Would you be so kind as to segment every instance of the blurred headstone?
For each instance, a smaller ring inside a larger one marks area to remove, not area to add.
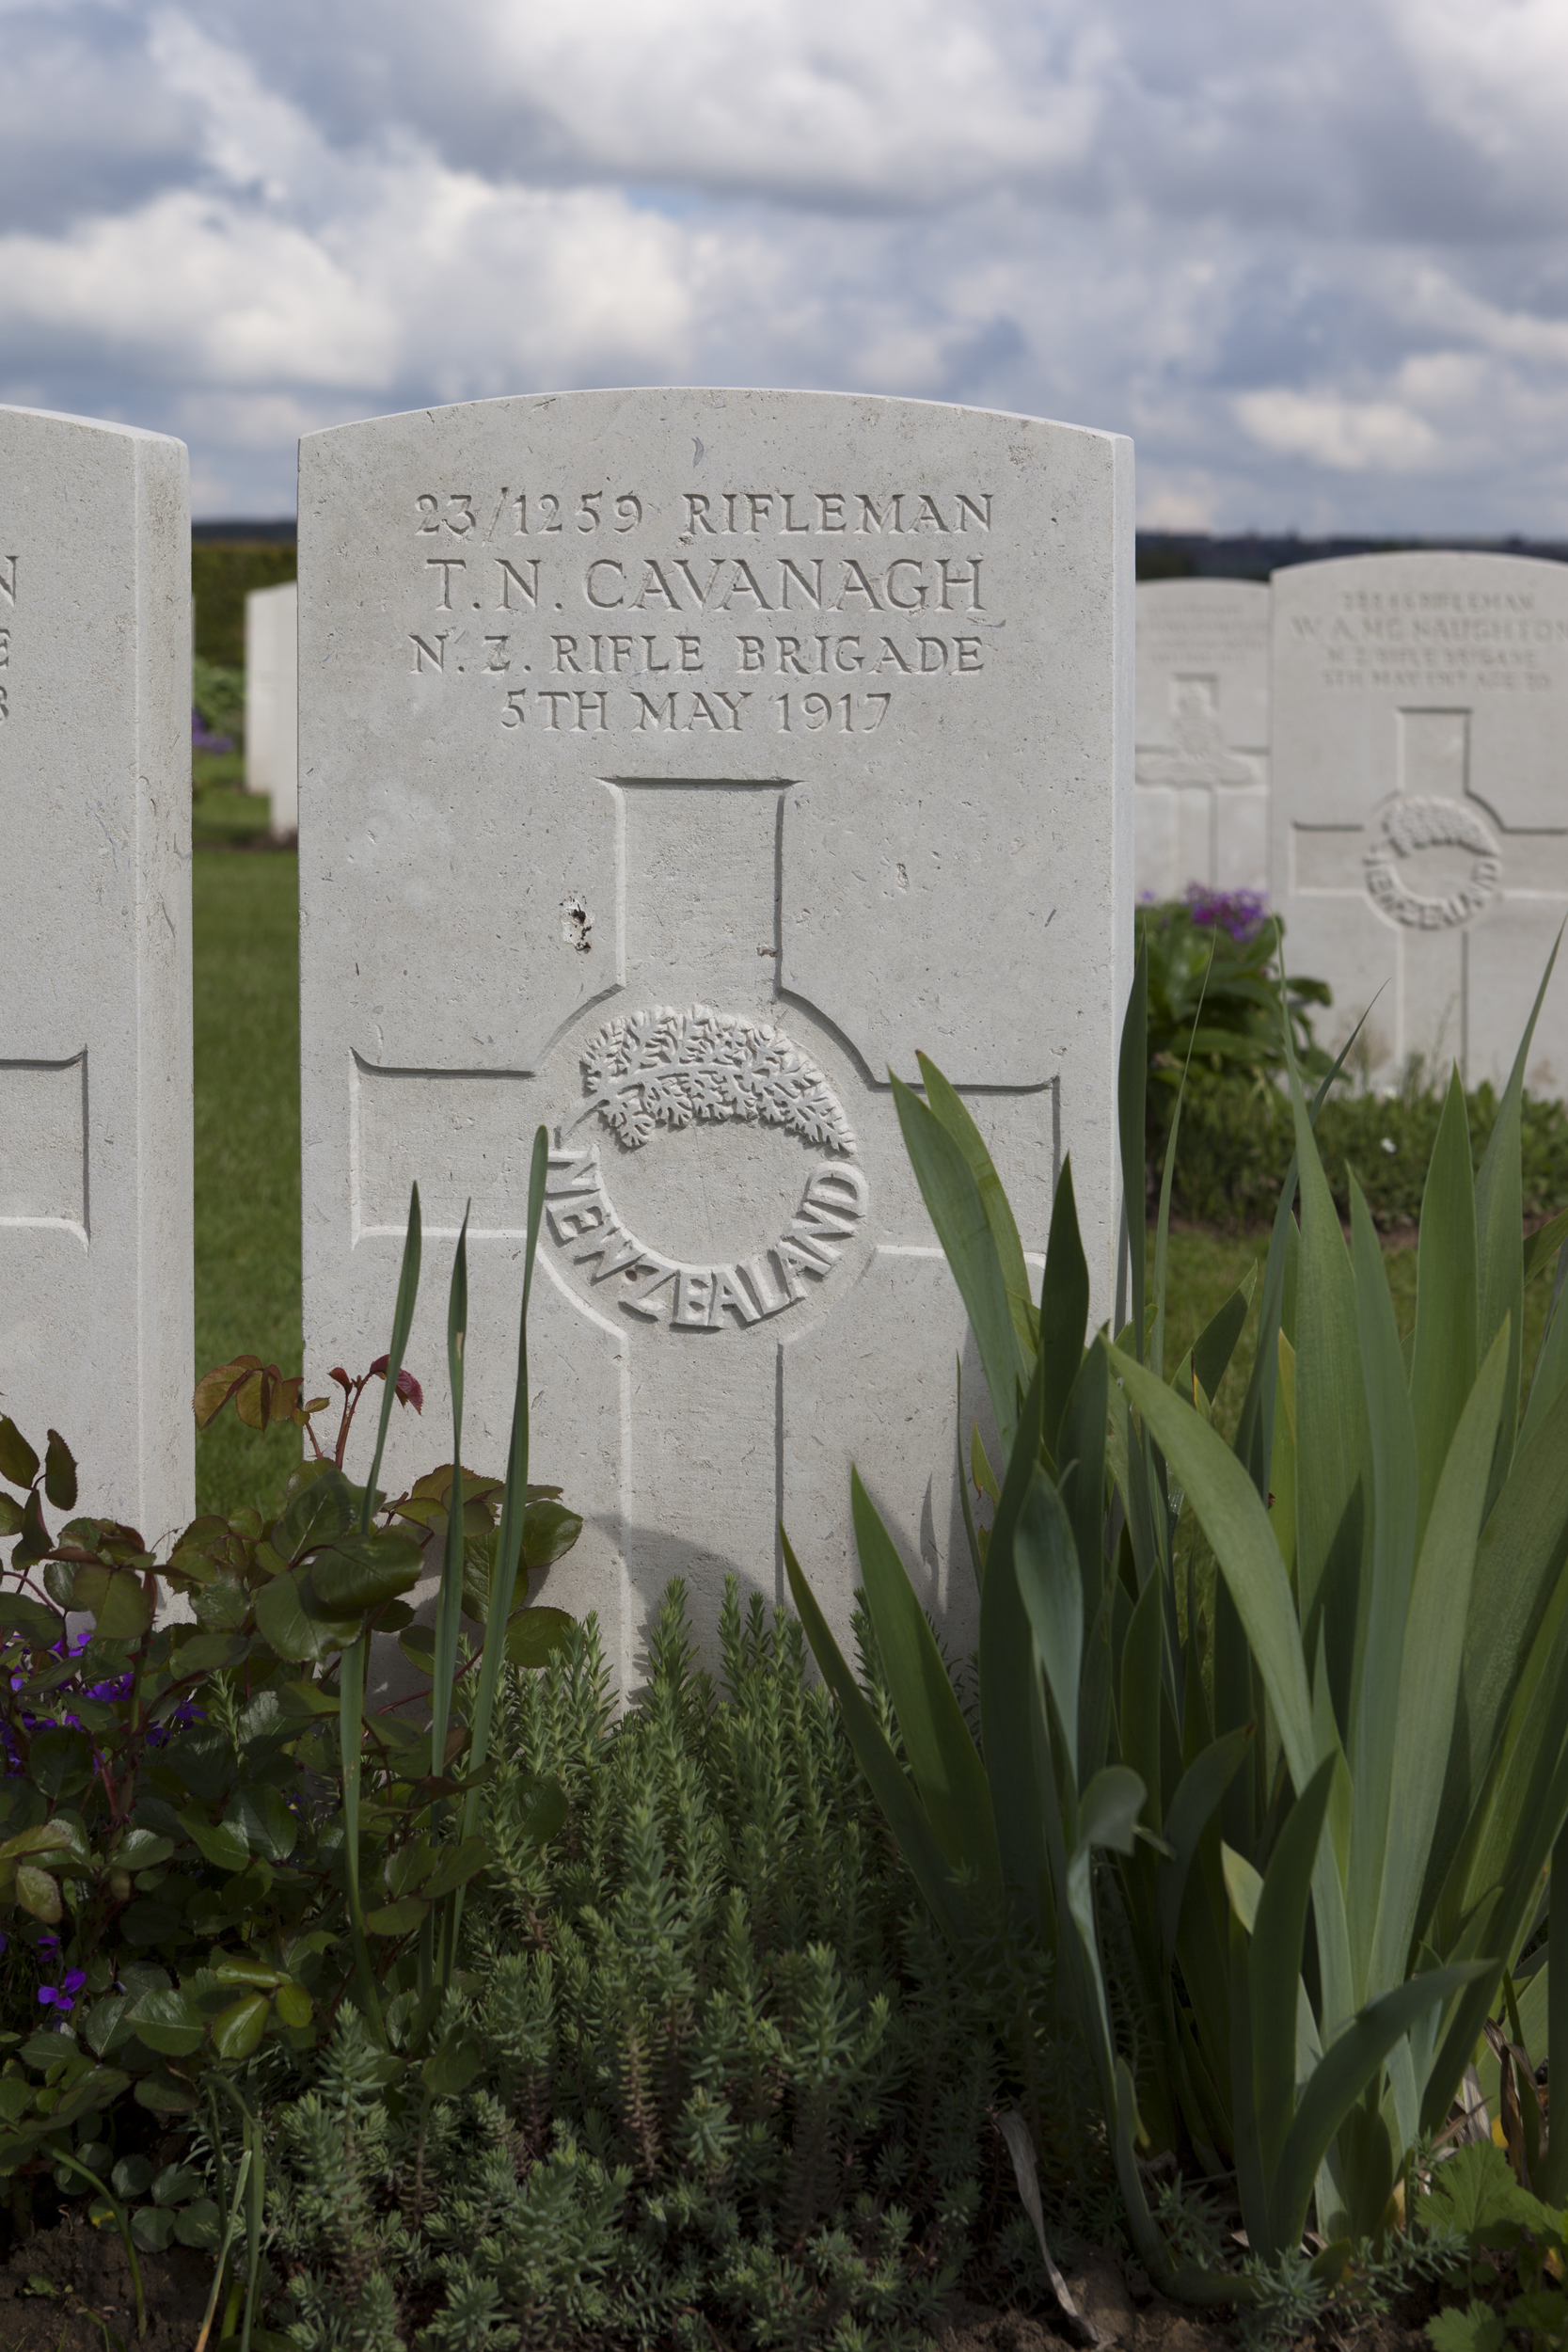
[[[291,839],[298,831],[297,759],[297,587],[292,581],[247,593],[245,600],[245,761],[247,791],[270,798],[270,832],[275,839]]]
[[[79,1459],[82,1511],[135,1524],[152,1542],[184,1525],[194,1513],[190,819],[191,665],[188,461],[182,442],[117,424],[0,406],[0,787],[8,815],[8,981],[0,1025],[0,1406],[37,1448],[54,1426]]]
[[[1269,588],[1258,583],[1215,578],[1141,581],[1137,589],[1137,721],[1135,782],[1136,881],[1139,897],[1178,898],[1195,882],[1209,890],[1263,892],[1268,882]]]
[[[1335,1009],[1316,1022],[1321,1040],[1337,1047],[1370,1004],[1364,1067],[1373,1083],[1397,1083],[1414,1054],[1439,1081],[1456,1059],[1468,1085],[1505,1080],[1554,940],[1568,910],[1568,564],[1490,554],[1425,551],[1299,564],[1273,576],[1273,882],[1291,966],[1334,985]],[[1526,1073],[1533,1091],[1568,1094],[1568,987],[1560,976],[1548,995]]]
[[[683,1576],[708,1661],[725,1573],[770,1604],[783,1594],[780,1518],[846,1640],[854,1582],[848,1474],[856,1462],[958,1645],[972,1637],[974,1593],[955,1473],[955,1361],[963,1356],[962,1429],[989,1421],[976,1353],[904,1152],[887,1072],[917,1083],[923,1049],[961,1091],[1008,1185],[1028,1248],[1044,1247],[1057,1169],[1069,1148],[1098,1316],[1111,1311],[1117,1221],[1114,1078],[1131,956],[1132,445],[1108,434],[939,405],[819,394],[661,390],[496,400],[339,427],[301,443],[300,519],[305,1320],[309,1382],[386,1350],[412,1179],[420,1182],[427,1271],[407,1360],[425,1387],[424,1421],[394,1414],[391,1480],[449,1458],[445,1288],[457,1226],[470,1210],[465,1463],[499,1473],[509,1443],[530,1149],[542,1121],[554,1147],[531,1327],[533,1479],[561,1485],[588,1525],[546,1587],[553,1601],[599,1617],[616,1675],[632,1681],[667,1580]]]

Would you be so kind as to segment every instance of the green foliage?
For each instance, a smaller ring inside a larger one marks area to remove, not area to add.
[[[1238,1229],[1271,1221],[1294,1152],[1294,1127],[1289,1093],[1269,1078],[1247,1079],[1194,1070],[1182,1097],[1180,1143],[1172,1189],[1172,1211],[1196,1223]],[[1415,1061],[1397,1093],[1335,1090],[1324,1103],[1315,1122],[1319,1150],[1339,1216],[1349,1221],[1351,1174],[1359,1184],[1375,1226],[1384,1231],[1416,1221],[1445,1100]],[[1568,1105],[1526,1094],[1520,1102],[1521,1203],[1527,1220],[1540,1220],[1568,1198]],[[1465,1096],[1473,1162],[1479,1169],[1502,1105],[1495,1089],[1484,1083]],[[1155,1133],[1148,1183],[1156,1192],[1164,1131]]]
[[[826,1692],[806,1683],[800,1626],[753,1603],[743,1617],[732,1581],[723,1606],[723,1692],[692,1668],[680,1586],[672,1586],[651,1642],[651,1679],[637,1706],[613,1726],[592,1624],[541,1677],[505,1678],[496,1735],[510,1758],[484,1796],[485,1832],[499,1859],[471,1899],[460,2006],[480,2056],[463,2094],[425,2099],[388,2078],[359,2022],[344,2011],[310,2091],[282,2115],[273,2189],[273,2262],[289,2279],[272,2318],[304,2352],[348,2343],[388,2352],[399,2340],[451,2347],[492,2333],[525,2347],[584,2338],[700,2347],[724,2343],[913,2346],[964,2265],[985,2249],[993,2280],[1028,2265],[990,2111],[1008,2085],[990,1988],[961,1972],[915,1903]],[[568,1792],[567,1826],[546,1847],[530,1836],[533,1788],[548,1778]]]
[[[211,736],[229,738],[235,746],[243,743],[245,709],[245,680],[243,667],[230,667],[204,660],[198,655],[193,659],[192,701]]]
[[[247,592],[293,580],[296,575],[296,551],[293,545],[257,541],[214,541],[192,544],[192,581],[196,655],[202,661],[243,673],[245,659],[245,601]]]
[[[1281,1025],[1282,919],[1265,913],[1262,900],[1250,894],[1207,893],[1195,883],[1185,899],[1145,903],[1135,910],[1135,935],[1147,966],[1148,1117],[1151,1144],[1168,1130],[1172,1104],[1188,1065],[1212,1078],[1283,1073],[1287,1047]],[[1284,999],[1285,1017],[1298,1064],[1320,1076],[1329,1060],[1312,1042],[1308,1007],[1333,1001],[1327,983],[1291,975]]]
[[[1518,2290],[1500,2308],[1475,2297],[1465,2310],[1446,2310],[1428,2323],[1427,2333],[1437,2352],[1502,2352],[1512,2329],[1524,2344],[1556,2352],[1568,2341],[1568,2215],[1522,2188],[1504,2153],[1489,2142],[1461,2147],[1433,2173],[1430,2203],[1433,2223],[1480,2251],[1507,2254]],[[1487,2275],[1478,2265],[1477,2282]]]
[[[164,2119],[189,2116],[221,2092],[242,2111],[250,2192],[248,2312],[255,2299],[264,2158],[254,2115],[232,2080],[269,2042],[307,2050],[350,1982],[384,2049],[437,2092],[459,2089],[471,2073],[465,2029],[450,2007],[466,1885],[491,1859],[481,1819],[496,1686],[509,1656],[553,1654],[571,1626],[562,1613],[514,1606],[531,1567],[569,1549],[581,1525],[552,1489],[528,1486],[527,1315],[548,1146],[542,1128],[534,1140],[512,1442],[504,1485],[447,1466],[390,1500],[376,1486],[394,1397],[418,1408],[420,1394],[402,1364],[420,1277],[420,1216],[415,1189],[389,1353],[358,1380],[335,1370],[344,1399],[334,1454],[321,1449],[300,1384],[248,1358],[219,1368],[196,1391],[198,1419],[232,1405],[255,1429],[279,1419],[309,1430],[317,1454],[293,1477],[281,1513],[193,1521],[161,1563],[134,1529],[81,1517],[52,1533],[44,1513],[76,1505],[76,1465],[55,1431],[41,1458],[9,1420],[0,1416],[0,1474],[24,1499],[0,1492],[0,1529],[17,1537],[0,1609],[0,1730],[10,1768],[0,1787],[0,1906],[14,1906],[18,1942],[36,1960],[47,2029],[6,2033],[0,2084],[0,2175],[83,2169],[67,2135],[128,2102]],[[365,1662],[372,1637],[404,1633],[428,1542],[442,1550],[436,1692],[430,1729],[365,1705]],[[342,1469],[353,1415],[367,1389],[380,1396],[380,1421],[368,1480],[356,1486]],[[560,1825],[564,1801],[552,1784],[529,1781],[524,1838],[542,1842]],[[466,1236],[460,1236],[451,1286],[451,1353],[461,1360],[467,1318]],[[158,2243],[156,2219],[111,2208],[128,2245]],[[465,1614],[483,1627],[478,1650],[460,1645]],[[71,1640],[65,1613],[90,1619],[90,1632]]]
[[[791,1588],[858,1755],[936,1918],[962,1955],[998,1920],[1007,1943],[1052,1957],[1060,2019],[1091,2056],[1135,2244],[1158,2281],[1190,2297],[1257,2300],[1258,2284],[1174,2258],[1148,2211],[1134,2137],[1235,2176],[1250,2248],[1267,2263],[1295,2255],[1311,2204],[1328,2240],[1375,2238],[1419,2131],[1441,2125],[1501,1979],[1536,1926],[1537,1889],[1568,1809],[1568,1324],[1550,1325],[1527,1402],[1520,1376],[1524,1286],[1563,1231],[1522,1244],[1520,1133],[1526,1036],[1477,1176],[1458,1078],[1447,1096],[1425,1187],[1414,1342],[1402,1350],[1380,1249],[1359,1192],[1347,1248],[1315,1141],[1310,1112],[1290,1062],[1296,1158],[1276,1211],[1249,1382],[1233,1449],[1213,1429],[1212,1401],[1247,1319],[1240,1293],[1168,1377],[1164,1358],[1167,1165],[1149,1296],[1142,1218],[1130,1232],[1130,1324],[1084,1346],[1088,1290],[1068,1168],[1058,1188],[1037,1314],[1022,1288],[1020,1241],[1001,1185],[962,1104],[925,1062],[926,1102],[894,1082],[907,1149],[974,1331],[1006,1462],[998,1478],[974,1438],[973,1563],[981,1586],[979,1748],[935,1665],[906,1570],[856,1481],[856,1544],[905,1757],[859,1696],[786,1544]],[[1147,952],[1142,950],[1121,1050],[1122,1161],[1135,1200],[1143,1172]],[[1201,1529],[1220,1573],[1207,1597],[1175,1549],[1184,1505]]]

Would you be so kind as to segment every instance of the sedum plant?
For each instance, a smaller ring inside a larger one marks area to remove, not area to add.
[[[1264,2259],[1295,2254],[1313,2206],[1326,2271],[1380,2229],[1418,2133],[1441,2127],[1503,1979],[1539,1921],[1542,1880],[1568,1812],[1568,1319],[1553,1316],[1526,1395],[1519,1338],[1525,1285],[1568,1226],[1521,1241],[1518,1120],[1528,1029],[1479,1176],[1473,1177],[1462,1089],[1450,1089],[1425,1187],[1415,1334],[1402,1345],[1370,1219],[1354,1188],[1352,1237],[1342,1235],[1287,1038],[1297,1156],[1277,1208],[1238,1433],[1229,1446],[1213,1426],[1212,1400],[1248,1316],[1238,1292],[1172,1374],[1164,1363],[1164,1257],[1180,1098],[1165,1164],[1151,1294],[1140,1217],[1128,1236],[1131,1320],[1084,1341],[1089,1286],[1064,1168],[1037,1307],[1004,1188],[960,1101],[925,1061],[926,1100],[894,1081],[907,1147],[974,1330],[1006,1463],[995,1478],[974,1438],[971,1459],[993,1517],[971,1534],[980,1589],[980,1741],[972,1739],[895,1548],[857,1481],[853,1497],[860,1562],[908,1769],[877,1725],[787,1550],[792,1591],[862,1760],[936,1915],[961,1950],[982,1947],[990,1921],[1053,1956],[1059,2010],[1092,2055],[1133,2236],[1157,2280],[1192,2298],[1245,2299],[1249,2282],[1171,2258],[1149,2214],[1135,2150],[1140,2137],[1236,2180],[1250,2248]],[[1141,955],[1121,1050],[1121,1136],[1126,1200],[1141,1202],[1146,968]],[[1213,1557],[1212,1591],[1176,1542],[1184,1509]]]
[[[825,1691],[809,1681],[799,1623],[740,1603],[732,1579],[722,1606],[721,1688],[693,1666],[681,1587],[672,1585],[652,1633],[649,1680],[632,1708],[612,1721],[593,1620],[538,1677],[505,1677],[496,1727],[505,1763],[484,1793],[484,1826],[497,1859],[472,1895],[467,1977],[451,1996],[480,2056],[468,2084],[425,2104],[406,2078],[389,2084],[375,2042],[348,2011],[314,2060],[309,2091],[279,2111],[271,2185],[272,2326],[307,2352],[337,2344],[467,2346],[478,2334],[528,2348],[587,2340],[711,2349],[713,2343],[913,2346],[929,2336],[961,2268],[981,2262],[989,2283],[1034,2279],[1029,2225],[1018,2210],[990,2116],[1006,2075],[985,1988],[968,1981],[914,1899]],[[567,1825],[545,1847],[528,1835],[529,1786],[544,1776],[566,1791]]]

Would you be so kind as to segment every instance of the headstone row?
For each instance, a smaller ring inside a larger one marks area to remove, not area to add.
[[[1431,1073],[1457,1059],[1469,1084],[1505,1077],[1552,945],[1568,911],[1568,564],[1477,553],[1416,552],[1299,564],[1275,574],[1271,586],[1207,580],[1147,582],[1138,586],[1137,871],[1139,893],[1172,898],[1192,882],[1221,890],[1264,890],[1285,923],[1291,967],[1330,980],[1337,1000],[1319,1035],[1336,1048],[1370,1005],[1363,1066],[1374,1083],[1397,1083],[1415,1055]],[[1548,999],[1527,1077],[1538,1092],[1568,1093],[1568,1017]]]
[[[985,1415],[976,1353],[904,1151],[891,1088],[928,1053],[958,1090],[1000,1166],[1032,1251],[1070,1150],[1099,1318],[1111,1309],[1116,1233],[1115,1067],[1131,963],[1134,816],[1163,880],[1273,887],[1294,967],[1329,977],[1346,1026],[1373,996],[1369,1067],[1457,1052],[1470,1078],[1501,1075],[1568,899],[1568,568],[1500,557],[1402,555],[1296,567],[1273,584],[1154,583],[1141,590],[1135,730],[1131,444],[1038,421],[851,396],[666,390],[492,401],[339,427],[301,444],[298,590],[251,606],[251,755],[281,833],[293,830],[290,696],[298,676],[305,1327],[309,1384],[384,1350],[414,1179],[436,1270],[467,1215],[471,1265],[465,1458],[490,1468],[505,1459],[531,1136],[543,1122],[551,1152],[531,1339],[535,1461],[585,1515],[555,1597],[599,1613],[613,1671],[632,1677],[666,1581],[680,1574],[710,1635],[724,1577],[780,1598],[782,1521],[847,1629],[856,1574],[847,1500],[854,1462],[960,1645],[973,1617],[952,1429]],[[0,411],[0,762],[14,812],[11,976],[0,1064],[0,1410],[64,1432],[90,1469],[87,1502],[164,1535],[192,1510],[188,515],[184,450],[155,436],[13,409]],[[389,1477],[426,1468],[447,1417],[443,1282],[434,1271],[410,1342],[425,1421],[395,1420]],[[1562,1018],[1549,1011],[1529,1073],[1537,1088],[1568,1085]]]
[[[250,604],[249,774],[293,830],[293,681],[300,678],[304,1293],[308,1385],[385,1350],[413,1179],[420,1183],[430,1267],[409,1351],[425,1387],[422,1423],[395,1422],[388,1478],[427,1468],[446,1422],[443,1262],[466,1215],[472,1265],[465,1460],[494,1467],[506,1456],[531,1136],[547,1127],[550,1174],[531,1334],[536,1474],[559,1478],[587,1522],[556,1597],[599,1613],[611,1669],[630,1678],[667,1580],[684,1576],[698,1629],[711,1638],[724,1577],[779,1599],[783,1520],[847,1635],[854,1581],[847,1476],[857,1462],[957,1641],[972,1638],[973,1601],[952,1438],[959,1359],[964,1419],[987,1420],[976,1352],[903,1149],[891,1085],[930,1053],[971,1108],[1037,1249],[1070,1149],[1098,1314],[1110,1311],[1116,1231],[1115,1071],[1132,933],[1132,446],[1113,435],[917,404],[829,396],[665,391],[502,400],[347,426],[301,446],[298,612],[292,586]],[[14,408],[0,415],[0,743],[16,866],[0,1123],[0,1408],[68,1435],[87,1470],[83,1502],[166,1537],[193,1510],[188,498],[180,443]]]

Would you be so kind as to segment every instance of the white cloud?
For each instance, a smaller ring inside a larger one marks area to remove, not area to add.
[[[0,89],[0,343],[8,380],[61,407],[122,415],[189,437],[203,503],[286,509],[297,429],[359,414],[522,389],[616,381],[772,382],[869,389],[1032,410],[1134,431],[1144,516],[1175,524],[1568,532],[1568,186],[1558,158],[1568,89],[1568,22],[1560,0],[1323,0],[1311,13],[1209,0],[464,0],[435,12],[409,0],[0,0],[12,71]]]
[[[1354,401],[1333,392],[1300,392],[1278,387],[1240,394],[1234,403],[1238,419],[1249,435],[1264,448],[1286,454],[1302,455],[1337,471],[1364,472],[1371,469],[1400,473],[1421,469],[1438,453],[1438,439],[1429,423],[1410,407],[1389,400]]]

